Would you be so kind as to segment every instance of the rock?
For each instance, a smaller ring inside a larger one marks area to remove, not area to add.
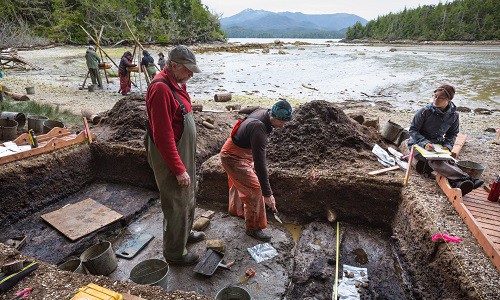
[[[354,285],[355,285],[356,288],[359,288],[361,284],[360,282],[356,281]]]
[[[459,112],[467,112],[467,113],[472,111],[470,108],[462,106],[460,106],[455,109]]]
[[[241,105],[239,104],[232,104],[234,105],[229,105],[225,106],[226,110],[230,111],[235,110],[239,110],[241,109]]]
[[[359,288],[357,289],[358,293],[362,293],[362,288]]]
[[[349,278],[353,278],[354,277],[354,273],[352,272],[351,271],[348,275]]]
[[[496,129],[494,128],[489,128],[485,129],[485,132],[496,133]]]
[[[478,108],[474,110],[474,113],[477,114],[490,115],[492,113],[491,110],[483,108]]]
[[[398,50],[395,48],[390,48],[389,51],[391,52],[395,52]]]
[[[207,122],[213,125],[215,121],[214,120],[213,118],[209,117],[208,117],[204,120]]]
[[[224,252],[225,251],[224,240],[220,240],[220,239],[218,240],[207,240],[206,243],[206,249],[211,249],[216,250],[222,252]]]
[[[366,275],[365,272],[361,271],[360,274],[361,276],[365,276]]]
[[[305,48],[301,47],[299,48],[297,49],[299,50],[305,50]]]
[[[275,39],[274,44],[278,45],[282,43],[281,42],[280,40],[276,40]]]
[[[327,212],[327,218],[329,222],[334,223],[336,220],[336,215],[334,211],[330,209],[328,209]]]
[[[210,122],[204,121],[202,123],[203,126],[209,129],[214,129],[215,127],[214,125],[209,123]]]
[[[278,52],[278,54],[283,55],[288,53],[280,49]]]
[[[364,282],[365,283],[369,284],[367,283],[369,283],[369,279],[365,279]]]
[[[209,210],[205,211],[203,214],[202,212],[202,217],[208,218],[211,219],[215,214],[215,212],[211,210]]]
[[[328,264],[331,265],[335,265],[336,263],[336,259],[332,258],[329,258],[327,261]]]
[[[362,287],[365,288],[369,287],[368,286],[368,283],[364,282],[363,284],[362,282]]]
[[[351,118],[358,122],[360,125],[364,125],[363,124],[365,121],[365,119],[363,115],[354,115],[356,116],[352,116]]]
[[[263,54],[268,54],[270,52],[269,48],[264,48],[262,51]]]
[[[210,219],[205,217],[199,217],[194,223],[192,227],[193,230],[196,231],[202,231],[207,228],[210,223]]]
[[[378,130],[379,130],[379,119],[377,118],[378,119],[374,119],[364,120],[366,121],[362,124],[365,126],[374,128]]]

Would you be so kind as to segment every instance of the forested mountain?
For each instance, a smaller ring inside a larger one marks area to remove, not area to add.
[[[218,17],[210,13],[200,0],[56,0],[0,0],[0,5],[2,9],[0,13],[0,35],[13,32],[12,28],[25,28],[30,34],[47,38],[53,41],[72,43],[87,43],[87,37],[78,25],[82,25],[94,34],[94,29],[98,31],[104,25],[103,42],[115,42],[125,39],[130,39],[130,35],[125,25],[126,19],[140,40],[150,42],[182,42],[187,43],[220,40],[226,39],[220,28]]]
[[[500,40],[500,4],[498,0],[458,0],[453,2],[449,3],[428,6],[428,5],[409,10],[405,9],[399,13],[392,13],[378,18],[369,22],[364,26],[359,23],[347,30],[346,39],[373,38],[371,39],[388,40],[408,39],[415,40],[462,40],[466,41],[475,40]]]
[[[361,24],[366,24],[366,20],[356,15],[340,13],[334,14],[309,14],[285,12],[275,12],[247,9],[233,16],[221,19],[221,27],[229,37],[276,37],[305,38],[340,38],[344,37],[347,27],[356,24],[356,22],[361,22]]]

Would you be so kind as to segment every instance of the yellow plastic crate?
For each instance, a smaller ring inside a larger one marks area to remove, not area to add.
[[[120,294],[92,283],[89,284],[79,289],[79,290],[71,300],[123,300],[123,296]]]

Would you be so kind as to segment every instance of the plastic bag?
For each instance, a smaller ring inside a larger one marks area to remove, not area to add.
[[[277,250],[268,243],[263,243],[250,248],[247,248],[247,250],[254,260],[258,263],[272,258],[278,255],[278,254]]]
[[[358,289],[355,285],[355,282],[363,283],[368,277],[367,268],[354,267],[347,265],[343,265],[343,270],[347,270],[349,273],[353,273],[355,277],[351,278],[344,275],[340,282],[338,286],[338,295],[340,300],[360,300],[360,294],[358,293]],[[332,299],[334,297],[332,294]]]
[[[380,145],[375,144],[372,150],[372,154],[373,152],[377,157],[379,162],[386,167],[390,167],[395,165],[396,163],[395,159],[388,154],[384,149],[379,146]]]

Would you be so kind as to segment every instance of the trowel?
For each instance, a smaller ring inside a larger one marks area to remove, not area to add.
[[[275,220],[279,222],[281,224],[283,224],[282,220],[281,220],[277,214],[277,210],[276,212],[273,212]]]

